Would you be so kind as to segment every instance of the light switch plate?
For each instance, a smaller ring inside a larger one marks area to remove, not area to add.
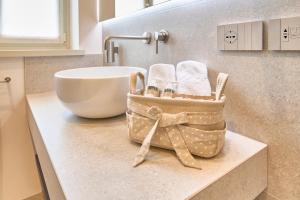
[[[225,50],[225,46],[223,45],[225,45],[225,41],[224,37],[225,33],[225,26],[223,25],[221,25],[217,27],[217,41],[218,49],[221,50]]]
[[[252,22],[251,25],[251,50],[263,50],[263,22],[261,21],[257,21],[259,22]]]
[[[218,36],[218,49],[221,50],[263,50],[263,22],[261,21],[257,21],[255,22],[240,23],[236,24],[221,25],[217,27]]]
[[[300,50],[300,17],[297,17],[293,18],[289,18],[281,19],[281,50]]]
[[[300,17],[294,17],[292,18],[274,19],[269,21],[268,32],[269,37],[268,44],[269,50],[300,50]]]
[[[251,50],[252,48],[252,27],[251,23],[244,23],[245,28],[245,32],[244,35],[245,33],[244,39],[245,37],[244,41],[241,41],[239,42],[242,43],[244,42],[244,48],[240,49],[243,50]]]
[[[268,24],[268,50],[281,50],[281,20],[279,19],[273,19],[275,20],[270,20]]]

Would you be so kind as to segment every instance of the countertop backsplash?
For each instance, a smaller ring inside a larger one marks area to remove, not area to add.
[[[26,94],[39,93],[54,90],[54,75],[57,71],[69,69],[73,68],[90,67],[102,66],[103,61],[102,60],[102,54],[89,54],[91,55],[79,56],[73,56],[51,57],[31,57],[25,58],[25,90]]]

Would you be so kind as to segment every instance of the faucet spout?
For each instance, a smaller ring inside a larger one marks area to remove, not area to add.
[[[110,40],[141,40],[146,44],[150,44],[152,39],[152,35],[150,32],[146,32],[141,36],[121,35],[113,36],[107,36],[104,40],[104,44],[105,62],[107,63],[114,62],[115,59],[114,58],[116,52],[114,50],[114,44],[112,45],[108,44],[112,41]]]

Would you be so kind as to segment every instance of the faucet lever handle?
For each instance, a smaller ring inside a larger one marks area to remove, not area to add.
[[[158,48],[159,50],[158,45],[158,40],[156,40],[156,54],[160,53],[159,52],[159,51]]]
[[[109,54],[108,50],[104,50],[104,61],[105,63],[109,63]]]
[[[168,31],[164,30],[159,31],[161,32],[155,32],[154,37],[154,38],[156,42],[156,54],[158,54],[158,49],[159,41],[162,42],[167,43],[168,39],[169,39],[169,35]]]
[[[111,63],[115,62],[115,54],[118,54],[119,52],[119,46],[117,42],[111,41],[109,43],[109,48],[104,51],[105,57],[105,63]]]

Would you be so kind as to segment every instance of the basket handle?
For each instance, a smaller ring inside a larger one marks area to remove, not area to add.
[[[130,77],[130,94],[139,94],[139,93],[143,95],[145,91],[145,78],[143,74],[144,73],[138,72],[134,72],[136,73],[132,73]],[[142,89],[138,91],[137,90],[137,82],[138,78],[141,80],[142,84]]]
[[[224,73],[219,73],[218,77],[217,78],[216,92],[215,97],[216,95],[216,100],[220,100],[221,97],[225,89],[225,88],[228,78],[229,75]]]

